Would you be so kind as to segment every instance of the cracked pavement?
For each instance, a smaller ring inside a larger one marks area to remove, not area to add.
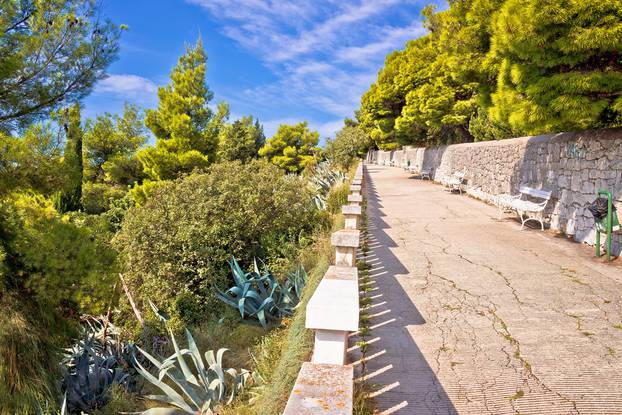
[[[606,264],[592,257],[594,249],[536,229],[519,230],[520,224],[510,215],[499,221],[497,208],[466,196],[445,192],[438,184],[414,179],[398,168],[367,165],[368,233],[371,284],[370,331],[364,378],[373,391],[372,395],[380,412],[390,414],[622,414],[622,267],[619,260]]]

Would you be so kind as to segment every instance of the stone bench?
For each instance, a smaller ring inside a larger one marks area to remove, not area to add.
[[[346,364],[346,356],[348,345],[348,334],[359,330],[359,297],[358,272],[357,267],[330,266],[307,304],[305,326],[306,328],[315,330],[315,339],[312,363],[341,364]]]
[[[353,411],[354,388],[353,381],[353,370],[351,366],[306,363],[302,365],[283,415],[351,415]]]

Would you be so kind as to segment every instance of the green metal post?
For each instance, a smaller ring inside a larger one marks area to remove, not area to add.
[[[602,195],[606,196],[608,200],[607,223],[606,231],[607,233],[606,249],[607,259],[609,262],[611,259],[612,242],[613,214],[612,210],[613,200],[613,196],[611,192],[607,190],[603,189],[598,189],[597,197]],[[596,239],[596,254],[599,258],[600,254],[600,232],[597,226]]]

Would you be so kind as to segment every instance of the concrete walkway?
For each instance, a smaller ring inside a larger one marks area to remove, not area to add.
[[[373,281],[371,331],[365,380],[373,388],[377,407],[384,414],[622,414],[622,268],[619,259],[609,266],[592,258],[592,249],[535,229],[519,230],[520,225],[512,218],[497,220],[497,209],[463,195],[447,193],[437,184],[412,178],[399,168],[368,165],[368,205],[371,275]]]

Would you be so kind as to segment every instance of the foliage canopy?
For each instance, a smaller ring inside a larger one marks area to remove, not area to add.
[[[361,127],[381,149],[390,150],[405,144],[427,145],[506,138],[516,136],[622,125],[622,4],[615,0],[558,1],[550,0],[468,0],[451,2],[448,9],[437,13],[430,7],[424,9],[425,25],[429,33],[409,42],[405,49],[389,54],[375,82],[363,96],[358,117]]]
[[[312,163],[316,160],[316,156],[320,149],[317,147],[319,140],[319,133],[309,130],[307,122],[302,122],[295,125],[291,125],[281,124],[278,130],[274,136],[267,140],[266,144],[259,152],[260,155],[266,158],[273,164],[290,173],[297,173],[302,171],[308,165]]]
[[[95,82],[105,76],[105,69],[117,56],[120,29],[108,21],[100,21],[98,3],[93,0],[0,0],[0,130],[9,131],[27,126],[33,121],[47,114],[64,103],[78,100],[90,92]]]

